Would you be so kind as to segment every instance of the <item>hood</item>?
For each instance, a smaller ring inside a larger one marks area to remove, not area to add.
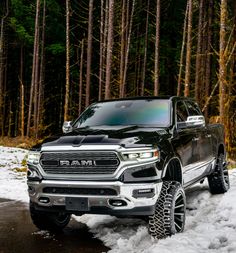
[[[66,134],[53,136],[44,140],[40,147],[53,146],[61,146],[65,145],[78,146],[82,145],[111,144],[115,144],[120,145],[126,147],[130,147],[151,146],[167,136],[168,134],[167,130],[163,128],[151,128],[135,126],[98,126],[94,127],[88,127],[75,129],[71,132]]]

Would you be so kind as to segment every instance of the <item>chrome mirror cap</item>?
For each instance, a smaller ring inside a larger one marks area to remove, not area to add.
[[[63,124],[62,129],[63,133],[67,133],[72,131],[72,124],[71,126],[72,121],[65,121]]]

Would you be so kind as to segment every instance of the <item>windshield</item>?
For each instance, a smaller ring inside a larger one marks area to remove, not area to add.
[[[127,125],[166,126],[170,125],[170,116],[169,101],[167,100],[153,99],[147,100],[134,100],[114,101],[104,102],[93,104],[85,110],[85,111],[78,119],[75,123],[73,127],[88,127],[106,125],[112,126],[117,125]]]

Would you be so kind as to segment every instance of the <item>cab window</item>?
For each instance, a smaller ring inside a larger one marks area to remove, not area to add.
[[[202,115],[201,111],[198,106],[197,103],[196,103],[192,101],[187,101],[185,102],[186,104],[189,115],[190,116],[195,116]]]
[[[176,108],[177,122],[183,122],[187,121],[188,113],[185,105],[182,101],[178,101],[180,102],[177,102]]]

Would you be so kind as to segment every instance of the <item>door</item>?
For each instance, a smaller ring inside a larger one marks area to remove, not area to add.
[[[194,154],[194,150],[196,149],[196,142],[194,141],[196,137],[196,133],[195,129],[186,127],[182,128],[177,127],[179,128],[178,129],[172,140],[172,144],[175,152],[177,154],[180,159],[182,163],[183,175],[184,184],[187,184],[192,179],[189,176],[188,172],[190,172],[192,165],[196,162],[196,158]],[[183,101],[178,101],[176,104],[176,126],[181,124],[182,123],[186,123],[188,116],[188,112],[186,107]]]
[[[196,144],[196,149],[194,150],[194,154],[198,163],[205,163],[212,159],[212,152],[211,135],[209,132],[209,131],[205,125],[200,125],[195,127],[196,132],[196,136],[195,140]],[[189,116],[203,116],[197,104],[198,103],[196,103],[192,101],[185,101],[186,104]]]

